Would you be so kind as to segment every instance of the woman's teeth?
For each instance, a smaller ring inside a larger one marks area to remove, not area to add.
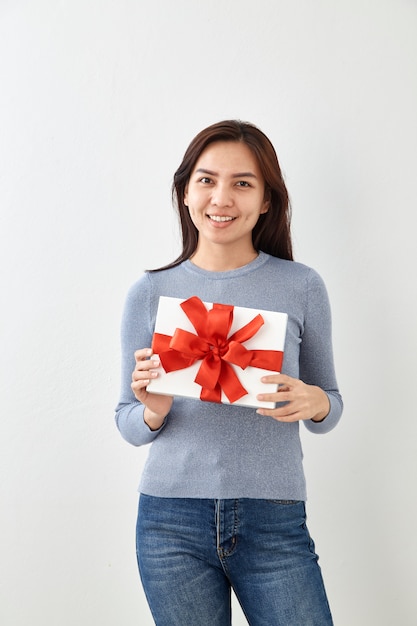
[[[224,222],[231,221],[235,219],[234,217],[226,216],[208,215],[209,218],[214,221],[219,222]]]

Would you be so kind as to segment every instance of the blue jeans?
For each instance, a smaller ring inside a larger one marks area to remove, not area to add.
[[[329,626],[333,624],[314,545],[307,529],[304,502],[248,499],[213,500],[207,499],[158,498],[141,494],[137,527],[137,556],[142,583],[156,626],[231,626],[231,588],[235,594],[250,625],[255,626]]]

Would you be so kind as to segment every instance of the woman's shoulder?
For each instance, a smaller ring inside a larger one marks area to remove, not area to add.
[[[182,272],[182,264],[168,269],[152,271],[144,271],[142,275],[131,285],[128,291],[128,298],[133,298],[142,297],[156,291],[164,290],[165,287],[171,285],[176,278],[178,274]]]
[[[317,270],[310,266],[298,261],[284,259],[268,255],[268,262],[267,264],[271,270],[280,272],[290,278],[307,279],[305,280],[315,279],[322,280]]]

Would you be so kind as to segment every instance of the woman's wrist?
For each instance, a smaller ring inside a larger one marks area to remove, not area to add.
[[[145,424],[148,426],[150,430],[155,431],[159,430],[162,426],[165,421],[166,416],[162,417],[154,413],[147,408],[149,407],[145,407],[143,417]]]
[[[320,390],[323,398],[323,407],[321,411],[320,411],[311,418],[311,421],[318,423],[323,422],[326,418],[330,411],[330,401],[328,396],[326,392],[320,388],[318,387],[316,388]]]
[[[323,422],[326,418],[328,414],[327,412],[322,418],[316,418],[318,417],[311,418],[311,422],[312,421],[315,423],[319,423]]]

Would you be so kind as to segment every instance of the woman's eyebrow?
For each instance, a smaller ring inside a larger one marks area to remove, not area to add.
[[[232,174],[232,178],[243,178],[247,177],[252,178],[257,178],[255,174],[251,172],[242,172],[238,173]],[[218,173],[215,172],[204,168],[198,168],[195,173],[200,173],[207,174],[213,176],[218,176]]]
[[[202,168],[198,168],[198,169],[194,171],[196,171],[196,173],[202,173],[214,176],[217,176],[218,174],[216,172],[212,171]]]
[[[250,172],[243,172],[239,173],[233,174],[233,177],[236,178],[248,178],[246,177],[253,178],[257,178],[257,177],[254,173]]]

